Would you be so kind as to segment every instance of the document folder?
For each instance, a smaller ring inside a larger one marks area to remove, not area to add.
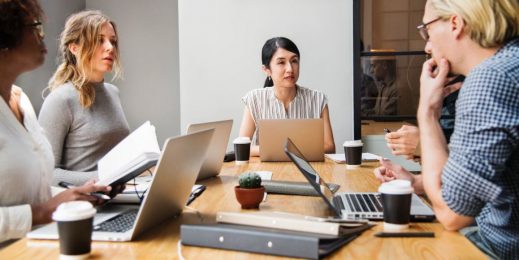
[[[303,232],[281,230],[268,228],[262,228],[247,226],[223,224],[214,224],[212,225],[181,225],[181,239],[183,245],[216,248],[249,252],[282,256],[318,259],[329,255],[342,246],[348,243],[357,237],[363,230],[355,234],[351,234],[347,236],[334,236]],[[366,230],[372,226],[366,225]]]

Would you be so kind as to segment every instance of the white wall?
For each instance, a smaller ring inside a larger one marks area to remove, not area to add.
[[[188,123],[234,118],[234,124],[231,139],[237,136],[243,111],[242,96],[251,89],[263,87],[265,76],[261,70],[261,48],[267,39],[277,36],[285,36],[294,41],[301,52],[301,69],[298,84],[323,91],[328,97],[332,124],[337,150],[341,151],[343,141],[353,137],[353,107],[352,52],[353,47],[352,2],[342,0],[256,0],[252,1],[234,0],[179,0],[180,87],[181,117],[182,132]]]
[[[63,29],[66,19],[71,14],[83,10],[85,7],[85,0],[39,0],[45,14],[44,20],[45,42],[48,52],[44,64],[35,70],[21,75],[17,80],[16,84],[23,88],[25,93],[28,95],[34,107],[37,114],[38,114],[42,103],[43,103],[42,92],[45,89],[50,78],[54,73],[57,67],[57,51],[59,35]]]
[[[26,91],[38,112],[42,102],[41,93],[57,66],[56,57],[57,39],[69,14],[85,9],[99,9],[114,19],[118,26],[122,61],[125,79],[114,82],[121,90],[121,99],[132,130],[148,119],[156,126],[160,144],[166,137],[183,133],[189,123],[233,118],[234,122],[232,137],[237,136],[243,109],[241,98],[248,90],[261,87],[265,78],[261,70],[261,47],[267,39],[276,36],[285,36],[291,39],[298,45],[302,55],[300,85],[323,91],[328,96],[333,129],[338,152],[344,139],[353,137],[352,58],[352,5],[351,1],[337,0],[320,1],[316,0],[180,0],[176,1],[166,0],[143,1],[132,0],[40,0],[47,17],[45,26],[47,47],[49,51],[45,64],[37,70],[21,76],[17,82]]]
[[[167,137],[180,135],[180,119],[178,49],[178,25],[177,2],[169,0],[140,1],[136,0],[86,0],[86,9],[99,9],[115,21],[118,31],[121,58],[124,71],[124,79],[113,83],[119,87],[122,104],[131,129],[135,129],[147,119],[155,125],[160,146]]]

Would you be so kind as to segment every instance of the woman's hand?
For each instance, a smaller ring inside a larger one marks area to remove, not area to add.
[[[39,204],[35,204],[31,205],[33,225],[43,224],[48,223],[52,221],[52,214],[61,203],[71,201],[80,200],[89,201],[95,205],[100,204],[105,201],[95,196],[89,194],[95,192],[109,193],[113,189],[109,186],[99,186],[95,185],[95,179],[87,182],[82,186],[70,188],[56,195],[46,202]]]
[[[415,152],[418,146],[420,136],[418,127],[414,126],[407,125],[403,125],[401,128],[394,132],[389,133],[385,135],[387,145],[391,150],[393,155],[400,155],[404,156],[408,160],[414,159]]]

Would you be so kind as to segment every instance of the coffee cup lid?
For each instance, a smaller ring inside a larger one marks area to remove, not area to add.
[[[408,194],[413,193],[414,190],[412,186],[411,187],[411,182],[407,180],[394,180],[389,182],[383,183],[381,184],[378,190],[380,193],[389,194]]]
[[[92,217],[96,214],[96,209],[92,205],[92,204],[86,201],[73,201],[69,202],[61,203],[53,214],[52,217],[54,221],[73,221],[85,219]]]
[[[350,141],[346,141],[342,144],[344,145],[342,146],[351,147],[363,146],[363,144],[362,140],[351,140]]]
[[[233,143],[237,144],[241,144],[250,143],[251,141],[249,137],[236,137],[238,138],[234,139]]]

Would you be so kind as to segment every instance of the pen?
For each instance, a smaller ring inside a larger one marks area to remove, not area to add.
[[[199,196],[205,191],[206,187],[207,186],[201,185],[200,187],[193,191],[190,195],[188,200],[186,204],[186,206],[188,206]]]
[[[96,192],[92,192],[94,193],[87,194],[96,197],[100,199],[106,200],[110,200],[111,198],[107,195],[102,193]],[[75,187],[73,184],[63,181],[62,181],[58,183],[59,186],[67,189]]]
[[[379,232],[374,235],[377,237],[435,237],[435,236],[434,232]]]

